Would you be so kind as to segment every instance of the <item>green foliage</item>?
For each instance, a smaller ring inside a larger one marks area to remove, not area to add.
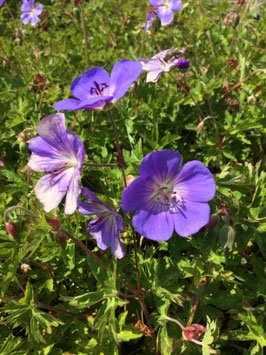
[[[152,329],[159,353],[166,354],[263,354],[266,343],[263,333],[264,299],[266,286],[264,269],[266,224],[265,189],[265,91],[264,25],[265,11],[260,0],[251,0],[240,6],[232,0],[182,0],[183,5],[172,24],[161,28],[157,23],[145,37],[142,29],[148,9],[148,2],[113,0],[83,1],[88,47],[88,68],[101,65],[110,73],[115,62],[125,58],[135,60],[141,56],[149,59],[161,49],[185,47],[190,67],[185,73],[174,69],[173,76],[190,88],[190,94],[177,85],[165,72],[156,84],[145,83],[145,73],[138,79],[135,87],[114,106],[113,112],[124,157],[126,175],[139,176],[139,165],[146,154],[154,150],[171,149],[181,152],[183,163],[195,159],[202,161],[213,173],[217,186],[216,196],[210,203],[211,213],[220,216],[219,224],[211,230],[204,229],[187,239],[174,235],[168,242],[154,242],[137,235],[137,251],[141,292],[151,320],[144,313],[137,298],[117,279],[117,275],[135,290],[137,283],[136,267],[130,217],[123,215],[126,227],[121,237],[127,257],[116,261],[110,251],[101,252],[85,229],[89,218],[78,213],[66,217],[63,204],[46,215],[33,190],[42,174],[27,169],[29,157],[28,140],[37,135],[34,130],[42,117],[55,113],[54,102],[70,97],[70,83],[85,71],[85,56],[81,7],[73,1],[41,0],[47,15],[41,14],[41,22],[34,27],[24,25],[20,19],[20,2],[13,0],[6,0],[0,10],[0,121],[1,125],[0,184],[0,260],[0,355],[117,354],[153,354]],[[117,156],[112,128],[106,111],[66,112],[67,127],[84,140],[87,162],[98,164],[117,163]],[[123,187],[119,168],[94,168],[83,166],[82,184],[95,192],[98,197],[115,205],[119,214]],[[63,227],[95,253],[108,266],[107,270],[48,223],[46,217],[59,217]],[[184,339],[180,326],[166,318],[171,317],[186,326],[194,310],[193,324],[202,324],[207,330],[195,343]],[[3,214],[6,209],[15,205],[26,208],[29,212],[19,209],[8,212],[7,218],[18,226],[15,238],[5,231]],[[37,82],[37,73],[42,76],[44,82]],[[201,118],[194,99],[204,114]],[[261,20],[254,19],[260,13]]]

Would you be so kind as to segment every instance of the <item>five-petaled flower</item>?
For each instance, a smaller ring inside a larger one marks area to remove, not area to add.
[[[145,156],[139,168],[140,173],[140,177],[136,178],[124,191],[122,197],[122,207],[125,212],[136,211],[132,221],[134,227],[139,233],[145,237],[153,240],[162,241],[168,240],[172,235],[174,230],[181,236],[186,237],[199,231],[199,229],[208,223],[210,215],[210,206],[206,203],[214,197],[216,188],[214,180],[212,175],[206,166],[199,161],[191,161],[187,163],[180,169],[179,168],[181,157],[179,153],[171,150],[165,150],[161,151],[153,152]]]
[[[35,8],[35,1],[33,0],[23,0],[23,3],[21,7],[21,11],[24,13],[21,15],[21,19],[24,24],[29,24],[27,23],[31,22],[31,25],[34,26],[40,21],[40,18],[38,16],[42,13],[43,9],[43,5],[42,4],[38,4]]]
[[[112,208],[107,204],[101,201],[96,197],[94,193],[87,188],[83,187],[82,190],[82,195],[90,202],[78,202],[78,210],[81,214],[86,215],[97,215],[97,217],[92,220],[88,223],[87,231],[97,242],[98,247],[105,251],[110,243],[112,253],[118,258],[121,259],[125,255],[123,247],[119,237],[119,231],[124,231],[124,226],[122,217]]]
[[[152,7],[157,8],[157,14],[161,21],[162,26],[164,26],[172,22],[174,17],[174,12],[178,12],[181,8],[182,5],[181,0],[150,0],[149,2]]]
[[[29,148],[32,152],[28,165],[33,170],[43,172],[47,172],[51,171],[51,173],[47,174],[38,181],[35,191],[37,197],[43,205],[45,211],[48,212],[58,206],[66,193],[65,210],[65,214],[72,214],[77,209],[78,197],[80,190],[79,184],[81,171],[85,156],[85,152],[84,145],[81,139],[76,135],[67,130],[65,126],[65,115],[59,112],[58,114],[46,117],[41,120],[37,127],[37,131],[40,137],[33,138],[29,142]]]
[[[179,60],[180,55],[184,53],[186,49],[183,49],[179,51],[173,48],[174,49],[168,49],[161,52],[157,54],[150,59],[142,58],[138,58],[138,60],[142,65],[142,70],[146,71],[148,72],[146,80],[146,82],[151,82],[156,83],[158,80],[162,72],[169,72],[173,70],[176,66]]]
[[[71,87],[71,93],[79,99],[68,99],[57,102],[55,105],[55,110],[64,110],[73,111],[81,109],[90,110],[102,110],[106,104],[114,104],[119,99],[124,96],[132,84],[139,76],[142,70],[142,65],[138,62],[124,59],[116,63],[113,68],[110,76],[103,68],[99,67],[92,68],[73,81]]]

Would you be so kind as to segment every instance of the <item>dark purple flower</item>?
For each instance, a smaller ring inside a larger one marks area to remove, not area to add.
[[[190,65],[189,61],[183,58],[180,58],[177,63],[177,67],[180,69],[188,69]]]
[[[169,72],[175,68],[179,59],[179,56],[181,52],[173,48],[174,49],[168,49],[161,52],[149,59],[145,58],[138,58],[138,60],[142,65],[142,70],[143,70],[148,72],[146,80],[146,82],[151,82],[156,83],[158,80],[162,72]],[[182,51],[184,50],[183,48]]]
[[[162,26],[164,26],[172,22],[174,17],[174,13],[172,12],[178,12],[181,8],[182,5],[181,0],[150,0],[149,2],[152,7],[157,8],[157,14],[161,21]]]
[[[78,210],[81,214],[86,215],[97,215],[97,217],[90,221],[88,225],[87,232],[97,241],[97,245],[101,250],[106,250],[110,243],[112,253],[119,259],[123,258],[125,254],[122,244],[119,237],[119,231],[124,231],[124,226],[122,217],[112,208],[107,204],[101,201],[96,197],[94,193],[87,188],[83,187],[82,190],[82,195],[90,202],[78,202]]]
[[[71,89],[71,93],[78,99],[68,99],[57,102],[55,105],[55,110],[64,110],[73,111],[81,109],[92,110],[102,110],[106,104],[114,104],[119,99],[124,96],[132,84],[139,76],[142,70],[142,65],[138,62],[124,59],[116,63],[112,69],[111,76],[101,67],[96,67],[89,70],[72,82]]]
[[[260,20],[260,14],[257,14],[257,16],[253,17],[255,20]]]
[[[199,161],[191,161],[187,163],[180,169],[181,155],[177,152],[169,150],[164,150],[151,153],[145,156],[139,168],[140,173],[140,177],[136,178],[124,191],[122,197],[122,207],[124,211],[136,211],[132,221],[134,227],[139,233],[145,237],[153,240],[164,241],[169,239],[172,235],[174,230],[181,236],[186,237],[197,232],[208,223],[210,216],[210,206],[206,203],[214,197],[216,188],[214,180],[209,170]]]
[[[27,23],[31,22],[31,25],[34,26],[40,21],[40,18],[38,16],[42,13],[43,9],[43,5],[42,4],[38,4],[35,8],[35,1],[33,0],[23,0],[23,3],[21,7],[21,11],[24,13],[21,15],[21,19],[24,24],[29,24]]]
[[[44,172],[53,171],[47,174],[38,181],[35,191],[37,197],[43,205],[44,210],[48,212],[58,206],[66,193],[65,210],[65,214],[72,214],[76,210],[80,191],[79,183],[82,166],[84,161],[85,153],[84,145],[81,139],[76,135],[66,130],[65,123],[65,116],[60,113],[43,118],[37,126],[37,131],[40,137],[32,138],[29,143],[29,148],[32,152],[28,165],[32,170]]]

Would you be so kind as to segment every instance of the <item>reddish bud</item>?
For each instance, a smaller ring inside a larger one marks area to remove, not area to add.
[[[49,17],[49,13],[48,12],[44,12],[42,13],[43,17],[47,19]]]
[[[243,5],[245,4],[245,0],[238,0],[238,5],[242,6]]]
[[[183,334],[185,339],[187,340],[198,339],[201,335],[202,333],[207,331],[207,329],[201,325],[199,324],[192,324],[191,326],[183,329]]]
[[[232,59],[228,60],[228,65],[232,67],[234,67],[238,64],[238,60],[235,60]]]
[[[61,223],[59,219],[54,217],[50,218],[46,217],[46,221],[52,226],[53,230],[58,231],[61,227]]]
[[[223,25],[227,26],[229,22],[226,18],[223,20]]]
[[[200,133],[201,133],[204,127],[204,122],[202,121],[198,124],[197,129],[199,132]]]
[[[43,84],[44,82],[44,78],[38,73],[35,78],[35,81],[39,82],[37,83]]]
[[[214,229],[219,223],[220,219],[219,215],[215,214],[213,215],[211,215],[209,221],[205,226],[205,229],[209,231]]]
[[[11,222],[6,225],[6,229],[7,233],[9,233],[15,240],[16,234],[18,231],[17,225],[13,222]]]
[[[35,49],[34,52],[35,57],[38,61],[39,57],[39,54],[37,49]]]

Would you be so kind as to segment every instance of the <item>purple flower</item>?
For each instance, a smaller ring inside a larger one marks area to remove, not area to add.
[[[87,232],[97,241],[97,245],[101,250],[106,250],[110,243],[112,253],[119,259],[123,258],[125,254],[122,244],[119,237],[119,231],[124,231],[124,226],[122,217],[113,209],[108,205],[97,198],[94,193],[87,188],[83,187],[82,190],[82,195],[90,202],[78,202],[78,210],[81,214],[86,215],[97,215],[97,217],[90,221],[88,225]]]
[[[82,166],[84,160],[85,154],[84,144],[80,138],[66,129],[65,124],[65,116],[60,113],[43,118],[37,126],[37,131],[40,137],[32,138],[29,143],[29,148],[32,152],[28,165],[32,170],[44,172],[53,171],[47,174],[39,180],[35,189],[36,196],[43,205],[44,210],[48,212],[58,206],[66,193],[65,210],[65,214],[72,214],[76,210],[80,191],[79,183]]]
[[[79,99],[68,99],[57,102],[55,105],[55,110],[64,110],[73,111],[81,109],[92,110],[102,110],[106,104],[114,104],[119,99],[125,95],[131,85],[138,77],[142,70],[141,63],[125,59],[116,63],[112,69],[111,76],[101,67],[96,67],[89,70],[72,82],[71,89],[71,93]]]
[[[0,0],[0,8],[3,4],[4,0]]]
[[[157,14],[161,21],[162,26],[164,26],[172,22],[174,17],[174,13],[172,12],[178,12],[181,8],[181,4],[182,6],[181,0],[150,0],[149,2],[152,7],[158,8],[157,13]]]
[[[136,178],[124,191],[122,197],[122,207],[124,211],[136,211],[132,221],[134,227],[139,233],[145,237],[153,240],[164,241],[169,239],[172,235],[174,230],[181,236],[186,237],[197,232],[208,223],[210,216],[210,207],[206,202],[210,200],[214,197],[216,188],[214,180],[209,170],[199,161],[191,161],[187,163],[180,169],[181,155],[177,152],[169,150],[164,150],[150,153],[144,157],[139,169],[140,173],[140,177]]]
[[[155,20],[156,22],[156,14],[155,12],[151,12],[148,16],[147,21],[145,33],[147,33],[148,32],[150,27]],[[145,28],[145,24],[140,27]]]
[[[151,82],[156,83],[158,80],[162,72],[169,72],[175,68],[179,59],[179,54],[180,56],[181,52],[175,49],[167,49],[157,54],[150,59],[142,58],[138,58],[138,60],[142,65],[142,70],[146,71],[149,73],[147,75],[146,82]]]
[[[40,18],[38,16],[42,13],[43,9],[43,5],[42,4],[38,4],[35,9],[35,7],[34,0],[23,0],[23,3],[21,7],[21,11],[24,13],[21,15],[21,19],[23,23],[27,25],[31,20],[31,25],[34,26],[40,21]]]
[[[177,63],[177,67],[180,69],[188,69],[190,65],[189,61],[183,58],[180,58]]]

